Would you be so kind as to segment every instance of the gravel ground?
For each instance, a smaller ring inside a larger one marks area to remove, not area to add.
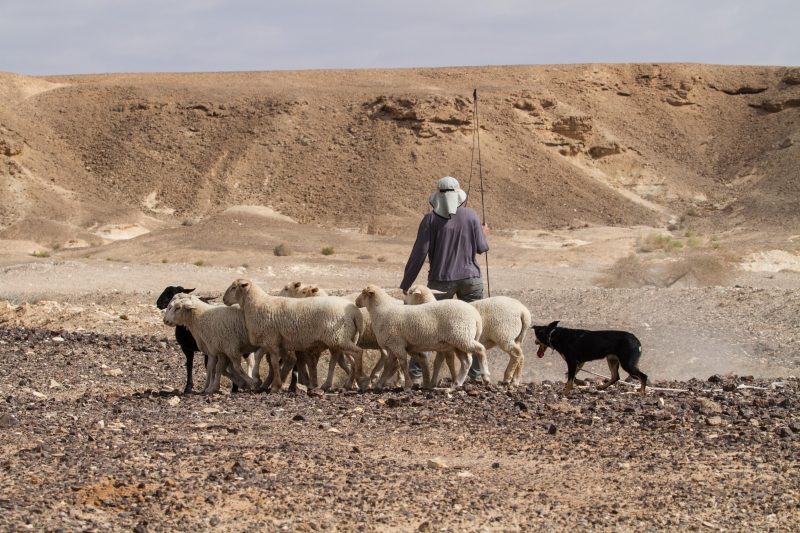
[[[515,388],[469,385],[461,391],[354,393],[179,395],[183,365],[166,337],[101,335],[6,326],[0,330],[0,435],[0,530],[253,530],[425,531],[488,530],[517,531],[583,528],[626,530],[661,529],[795,530],[800,520],[800,441],[800,380],[768,380],[729,375],[702,380],[654,382],[656,386],[686,389],[682,392],[653,391],[643,399],[622,384],[605,392],[582,387],[565,399],[559,392],[562,384],[548,381]]]

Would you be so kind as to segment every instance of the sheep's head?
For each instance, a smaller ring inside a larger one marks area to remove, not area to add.
[[[368,308],[370,304],[375,301],[378,296],[378,292],[380,290],[377,286],[370,284],[362,290],[361,294],[357,297],[355,303],[357,307],[362,308]]]
[[[166,309],[168,305],[171,300],[176,294],[185,293],[190,293],[194,291],[194,288],[190,289],[183,288],[182,286],[167,286],[158,298],[156,304],[158,309]]]
[[[435,294],[444,294],[440,291],[434,291],[423,285],[412,285],[407,292],[403,299],[404,303],[407,305],[416,305],[436,301]]]
[[[301,293],[304,288],[302,282],[297,281],[289,284],[285,285],[278,295],[285,297],[291,297],[295,298],[304,296]]]
[[[167,306],[163,320],[165,324],[173,327],[186,324],[186,314],[197,308],[198,300],[194,297],[187,294],[179,293],[172,298]]]
[[[252,282],[245,279],[237,279],[228,287],[223,297],[223,303],[229,306],[235,304],[241,304],[245,296],[252,288]]]
[[[316,297],[321,295],[321,292],[319,288],[314,286],[305,286],[301,288],[301,293],[303,297]]]

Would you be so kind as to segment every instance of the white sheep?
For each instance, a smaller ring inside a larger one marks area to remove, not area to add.
[[[509,356],[509,361],[504,374],[504,381],[518,386],[524,363],[524,353],[522,349],[522,344],[531,324],[531,315],[527,307],[516,299],[504,296],[496,296],[470,302],[480,313],[483,323],[483,328],[480,339],[487,351],[496,346],[506,352]],[[434,291],[423,285],[414,285],[409,290],[404,300],[406,304],[416,305],[436,301]],[[441,366],[441,358],[437,353],[437,359],[434,363],[434,386],[438,385],[438,372]],[[451,357],[446,358],[452,374]]]
[[[238,307],[229,307],[209,304],[190,294],[179,293],[172,298],[165,311],[164,323],[171,326],[184,326],[189,330],[196,341],[199,349],[208,356],[207,375],[203,393],[208,394],[218,392],[221,376],[226,369],[230,369],[230,374],[225,373],[240,387],[258,388],[259,381],[248,376],[243,372],[240,362],[242,356],[258,349],[249,342],[242,310]]]
[[[357,343],[364,329],[362,314],[353,303],[338,297],[298,298],[273,297],[248,280],[238,279],[229,286],[224,295],[223,302],[227,305],[239,304],[243,310],[250,343],[264,348],[269,357],[274,377],[271,387],[273,391],[280,390],[283,380],[279,366],[280,358],[290,362],[289,351],[306,351],[323,347],[352,354],[355,358],[356,372],[360,371],[362,350]]]
[[[377,375],[384,367],[387,356],[386,352],[380,348],[371,326],[371,318],[367,309],[361,308],[364,324],[364,330],[357,344],[363,349],[379,350],[381,354],[368,379],[362,379],[362,376],[357,376],[359,387],[363,389],[374,382]],[[294,282],[284,286],[279,295],[295,297],[308,297],[329,296],[325,290],[313,285],[306,285],[301,282]],[[328,390],[333,386],[334,372],[337,363],[349,375],[348,386],[352,386],[354,376],[350,366],[346,365],[345,355],[339,352],[333,352],[331,357],[328,369],[327,379],[323,385],[323,390]],[[384,371],[378,384],[378,388],[382,388],[390,374]],[[354,293],[342,297],[354,301],[360,293]],[[321,354],[317,354],[315,361],[309,361],[309,364],[315,366]],[[403,303],[399,300],[393,299],[398,306]],[[419,359],[420,354],[411,354]],[[430,379],[426,372],[425,379]],[[426,365],[422,368],[427,370]]]
[[[396,305],[393,298],[380,288],[374,285],[368,285],[356,299],[356,306],[367,308],[372,319],[372,325],[378,344],[394,358],[403,372],[405,389],[410,389],[412,381],[409,375],[407,353],[429,351],[454,351],[462,362],[462,368],[455,384],[459,386],[463,384],[474,353],[485,362],[485,348],[478,342],[482,329],[482,323],[480,315],[474,307],[462,301],[454,300],[445,300],[413,306]]]

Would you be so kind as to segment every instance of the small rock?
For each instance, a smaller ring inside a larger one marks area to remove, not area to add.
[[[102,420],[97,421],[96,426],[100,429],[104,429],[105,427],[105,421],[101,419]]]
[[[341,432],[341,431],[334,427],[331,427],[327,429],[327,432],[336,434],[340,434]]]
[[[209,524],[214,527],[220,524],[220,519],[216,516],[212,516],[209,521]]]
[[[9,413],[4,413],[0,418],[0,428],[7,429],[19,425],[19,421],[13,414]]]
[[[417,529],[418,532],[423,533],[432,531],[431,525],[429,521],[426,520],[419,525]]]
[[[53,379],[50,379],[49,386],[50,390],[51,389],[61,388],[62,386],[60,383]]]
[[[54,342],[61,343],[65,342],[65,339],[63,337],[59,336],[56,336],[51,339]]]
[[[494,469],[498,469],[500,468],[500,464],[499,462],[495,462],[490,466]]]
[[[548,434],[553,435],[555,435],[557,432],[557,426],[554,424],[550,424],[548,430]]]
[[[777,381],[770,384],[769,387],[771,389],[785,388],[786,386],[786,382],[781,381]]]
[[[515,408],[516,407],[521,411],[525,411],[529,410],[527,404],[523,401],[518,401],[514,403]]]
[[[448,467],[445,461],[440,457],[435,457],[428,460],[426,464],[427,468],[432,469],[444,469]]]
[[[119,368],[112,368],[114,369],[109,369],[104,371],[104,375],[112,377],[118,377],[122,375],[123,371]]]
[[[722,423],[722,418],[719,416],[711,416],[713,417],[709,417],[706,421],[707,425],[712,426],[720,426]]]
[[[177,396],[172,396],[167,402],[170,406],[174,407],[180,404],[181,399]]]
[[[294,421],[305,421],[305,417],[304,416],[300,414],[296,414],[292,419]]]
[[[475,476],[470,472],[471,471],[465,470],[457,473],[457,477],[464,478],[470,478]]]
[[[659,397],[657,403],[658,403],[658,407],[663,409],[665,405],[665,401],[663,397]]]
[[[705,413],[722,413],[722,407],[717,403],[707,398],[701,397],[696,400],[697,402],[696,407],[698,411]]]
[[[215,414],[220,412],[220,409],[216,407],[208,407],[203,409],[203,413],[210,414]]]
[[[788,427],[780,427],[778,431],[778,435],[782,438],[790,438],[794,436],[794,432]]]

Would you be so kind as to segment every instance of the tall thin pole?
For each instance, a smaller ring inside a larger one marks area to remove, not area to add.
[[[482,224],[486,225],[486,217],[484,195],[484,184],[482,168],[482,163],[480,147],[479,129],[478,98],[477,88],[474,88],[473,94],[475,125],[475,138],[477,142],[478,163],[479,171],[482,215]],[[491,296],[489,271],[488,250],[484,255],[485,259],[486,269],[487,295]],[[470,182],[471,180],[471,173],[470,175]]]

